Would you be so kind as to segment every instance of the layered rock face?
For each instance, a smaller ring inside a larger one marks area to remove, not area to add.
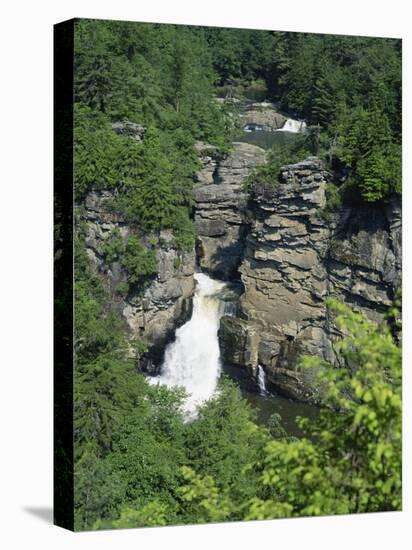
[[[195,222],[198,234],[197,253],[200,266],[204,271],[219,279],[230,280],[237,277],[237,270],[242,256],[247,225],[245,220],[244,213],[246,198],[242,185],[243,180],[256,166],[265,162],[265,150],[250,144],[235,142],[229,155],[223,159],[217,159],[212,148],[197,146],[201,154],[202,168],[198,175],[198,179],[194,187],[195,213]]]
[[[258,365],[262,366],[266,374],[268,388],[300,400],[316,402],[319,396],[314,372],[299,370],[298,361],[301,354],[317,355],[339,365],[339,358],[334,353],[332,343],[337,334],[324,303],[325,297],[334,296],[376,321],[381,320],[401,283],[401,207],[398,198],[378,207],[345,208],[328,221],[321,215],[329,176],[319,159],[312,157],[300,163],[283,167],[281,181],[275,189],[260,187],[249,202],[243,190],[243,181],[256,166],[266,162],[265,150],[250,144],[236,142],[228,155],[222,158],[213,146],[197,143],[202,166],[194,186],[194,214],[198,235],[196,251],[182,253],[175,248],[171,231],[162,231],[160,235],[139,235],[140,240],[149,247],[156,241],[157,272],[141,295],[121,291],[128,275],[119,263],[107,265],[104,252],[106,242],[115,229],[125,240],[132,232],[139,233],[109,207],[115,196],[111,190],[92,190],[78,211],[86,232],[86,250],[93,270],[100,275],[128,329],[131,337],[145,340],[150,348],[139,366],[154,374],[160,365],[164,349],[178,327],[190,318],[197,256],[199,267],[215,278],[233,281],[241,279],[243,290],[236,316],[221,318],[219,337],[222,359],[231,374],[237,376],[249,385],[257,382]],[[114,131],[138,141],[144,138],[144,127],[125,122],[114,126]]]
[[[127,281],[127,274],[121,264],[116,262],[109,265],[105,262],[104,248],[107,241],[115,229],[125,240],[132,232],[136,233],[137,229],[132,227],[109,207],[110,202],[116,197],[112,190],[92,190],[87,196],[82,206],[77,206],[81,221],[85,224],[86,236],[86,251],[90,261],[91,268],[102,277],[103,283],[110,293],[112,301],[126,323],[130,337],[144,340],[149,348],[149,352],[143,356],[141,367],[149,371],[155,371],[162,359],[164,347],[173,336],[176,328],[185,322],[191,316],[191,300],[194,290],[195,252],[181,252],[176,249],[172,233],[166,230],[161,231],[159,235],[138,235],[144,244],[156,242],[157,273],[147,286],[142,294],[125,293],[121,289]],[[133,139],[142,139],[145,129],[139,125],[131,123],[120,123],[113,129]]]
[[[323,299],[333,296],[347,303],[354,309],[365,313],[375,321],[381,319],[391,302],[395,289],[400,285],[400,207],[394,200],[385,210],[369,208],[342,211],[332,223],[326,223],[319,214],[325,203],[325,190],[329,176],[318,159],[313,157],[297,164],[283,167],[281,184],[274,190],[262,189],[256,194],[251,215],[251,228],[246,240],[244,258],[239,270],[245,290],[241,300],[240,319],[223,317],[219,332],[223,361],[248,373],[251,378],[256,377],[258,364],[264,367],[270,387],[287,395],[301,400],[316,401],[318,396],[313,372],[298,370],[297,361],[301,354],[317,355],[337,364],[332,346],[335,330],[329,318]]]
[[[330,286],[329,290],[331,294],[346,302],[355,309],[359,309],[368,315],[372,320],[379,321],[392,303],[394,293],[401,285],[401,211],[400,202],[396,198],[383,208],[366,207],[354,210],[348,209],[343,211],[333,226],[328,255],[328,273]]]

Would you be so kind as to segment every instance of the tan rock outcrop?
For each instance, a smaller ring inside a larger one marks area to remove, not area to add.
[[[371,207],[347,209],[340,212],[331,223],[327,223],[318,215],[325,204],[325,192],[329,176],[319,159],[312,157],[294,165],[282,167],[282,182],[274,189],[256,189],[248,217],[251,223],[246,240],[243,260],[239,269],[244,289],[240,302],[240,319],[223,318],[219,332],[223,356],[226,362],[239,368],[243,357],[244,367],[255,377],[258,364],[264,368],[270,387],[287,395],[301,400],[316,401],[319,397],[314,372],[298,369],[298,359],[303,354],[315,355],[339,364],[339,358],[335,356],[332,344],[336,334],[324,301],[329,295],[337,298],[376,321],[380,320],[391,303],[395,290],[400,285],[400,213],[395,199],[385,210]]]
[[[197,251],[200,267],[214,277],[227,280],[236,277],[238,267],[241,261],[246,233],[246,222],[244,216],[244,209],[246,205],[246,195],[243,188],[243,182],[246,176],[257,166],[265,162],[265,151],[258,147],[246,143],[234,142],[232,151],[224,158],[217,160],[213,158],[213,150],[210,155],[201,155],[202,169],[197,177],[198,180],[194,187],[195,213],[195,222],[198,234]]]

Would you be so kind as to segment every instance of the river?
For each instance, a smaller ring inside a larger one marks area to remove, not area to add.
[[[235,141],[245,142],[267,149],[271,148],[274,146],[291,144],[296,141],[299,137],[305,131],[307,126],[305,121],[293,119],[284,114],[286,121],[282,127],[271,131],[266,130],[258,124],[248,123],[239,129],[235,137]],[[277,112],[273,104],[264,102],[256,102],[252,99],[248,98],[238,103],[236,107],[238,113],[242,116],[246,114],[250,108],[262,112]]]
[[[220,318],[226,314],[234,314],[234,305],[227,297],[228,284],[211,278],[203,273],[195,273],[196,285],[191,319],[176,331],[175,340],[167,346],[160,375],[148,379],[153,384],[164,384],[169,387],[183,386],[188,394],[184,407],[184,412],[188,420],[195,418],[198,407],[215,394],[220,376],[224,371],[236,379],[236,370],[221,363],[218,336]],[[319,413],[316,407],[296,402],[281,396],[270,394],[266,389],[263,369],[259,369],[258,387],[252,389],[250,383],[246,385],[241,383],[243,397],[247,400],[256,411],[258,424],[266,424],[273,413],[281,414],[283,426],[289,434],[299,437],[304,435],[295,420],[298,416],[313,418]],[[305,123],[288,118],[283,128],[270,132],[257,128],[242,130],[235,139],[267,148],[293,141],[305,127]]]

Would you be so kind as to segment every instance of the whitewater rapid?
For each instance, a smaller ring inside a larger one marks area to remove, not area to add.
[[[283,127],[276,130],[277,131],[296,133],[304,132],[306,129],[306,124],[304,121],[300,121],[288,118],[285,123]]]
[[[176,331],[175,341],[168,345],[165,351],[165,356],[160,375],[148,380],[153,384],[163,384],[169,387],[179,386],[185,388],[188,395],[184,405],[184,410],[188,418],[195,417],[198,406],[212,397],[216,389],[221,370],[220,353],[217,333],[221,316],[225,313],[225,305],[218,295],[226,286],[224,282],[215,280],[202,273],[194,274],[196,281],[195,294],[193,300],[193,312],[190,320]]]

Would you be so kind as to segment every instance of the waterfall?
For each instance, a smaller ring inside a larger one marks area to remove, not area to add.
[[[287,119],[282,128],[275,130],[278,131],[285,131],[293,133],[297,133],[302,132],[306,129],[306,124],[304,121],[300,121],[292,119],[288,118],[290,119]]]
[[[257,368],[258,370],[258,377],[257,379],[259,388],[261,395],[267,395],[266,382],[266,376],[263,368],[262,368],[259,364]]]
[[[190,320],[176,331],[175,341],[168,345],[165,351],[165,356],[160,375],[149,379],[150,382],[164,384],[169,387],[183,386],[189,395],[183,407],[188,418],[195,418],[197,406],[213,396],[221,370],[219,345],[217,333],[220,319],[223,314],[231,314],[230,310],[218,295],[227,285],[223,282],[214,280],[202,273],[195,274],[196,284],[195,293],[193,301],[193,312]]]

